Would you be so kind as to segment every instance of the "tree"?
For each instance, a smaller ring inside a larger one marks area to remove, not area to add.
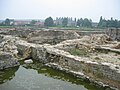
[[[114,23],[114,27],[117,28],[119,27],[118,22],[119,24],[118,20],[115,19]]]
[[[77,22],[77,26],[80,26],[80,19],[78,19]]]
[[[85,27],[92,27],[92,23],[90,19],[89,21],[86,17],[83,21],[82,26]]]
[[[104,19],[103,19],[101,25],[99,26],[104,28],[107,27],[107,21]]]
[[[45,19],[44,25],[48,27],[52,27],[54,24],[54,22],[52,18],[53,17],[49,17]]]
[[[7,18],[5,21],[5,25],[9,26],[10,24],[10,19]]]
[[[80,26],[83,26],[83,20],[84,19],[80,18]]]
[[[62,24],[63,26],[67,26],[68,22],[68,18],[63,18]]]
[[[74,20],[76,23],[76,18]]]
[[[78,19],[77,22],[77,26],[82,26],[83,22],[83,19],[81,18],[82,19]]]
[[[98,27],[102,27],[101,26],[103,20],[101,15],[98,25]]]
[[[86,18],[84,20],[81,18],[82,19],[78,19],[77,22],[77,26],[86,27],[92,27],[92,20],[90,18],[90,20]]]
[[[111,20],[105,20],[105,18],[103,19],[101,15],[100,20],[98,24],[99,29],[100,28],[104,28],[112,26],[111,25]]]
[[[120,27],[120,21],[118,21],[117,26],[119,29]]]
[[[119,21],[115,19],[115,21],[111,16],[111,19],[109,20],[102,19],[102,15],[100,18],[100,20],[98,26],[98,27],[103,28],[109,27],[107,28],[111,27],[118,28],[120,27]]]

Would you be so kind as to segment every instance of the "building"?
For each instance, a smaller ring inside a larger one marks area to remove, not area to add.
[[[44,22],[38,21],[34,24],[35,26],[44,27]]]
[[[30,24],[31,21],[29,20],[15,20],[14,23],[14,25],[18,26],[21,25],[19,26]]]

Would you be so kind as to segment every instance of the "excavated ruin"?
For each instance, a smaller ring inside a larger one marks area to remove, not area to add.
[[[108,85],[116,89],[120,89],[120,42],[114,40],[104,32],[103,33],[91,34],[93,33],[85,35],[87,33],[80,34],[80,32],[72,30],[71,31],[67,30],[66,31],[62,30],[20,30],[14,29],[8,30],[10,29],[2,30],[1,28],[0,35],[0,69],[4,69],[9,67],[13,67],[19,65],[19,60],[31,59],[39,61],[47,66],[64,71],[67,73],[73,74],[77,77],[79,77],[87,79],[90,81],[103,86],[107,86]]]

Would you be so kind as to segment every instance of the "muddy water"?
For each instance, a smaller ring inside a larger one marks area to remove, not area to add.
[[[99,86],[95,86],[95,85],[87,81],[83,80],[79,78],[77,78],[71,75],[63,73],[63,72],[46,67],[43,65],[37,62],[34,62],[34,64],[21,64],[21,66],[13,68],[5,69],[7,70],[0,71],[0,90],[111,90],[107,88],[106,89]]]

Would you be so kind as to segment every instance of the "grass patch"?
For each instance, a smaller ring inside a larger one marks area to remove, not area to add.
[[[72,26],[74,27],[70,26],[65,27],[61,26],[55,26],[53,27],[47,27],[50,29],[57,29],[70,30],[74,30],[87,31],[104,31],[106,29],[94,28],[82,27],[76,27]]]
[[[88,50],[83,48],[84,49],[72,49],[68,52],[70,52],[70,54],[80,56],[87,56],[88,54]]]
[[[15,26],[0,26],[0,28],[13,28]]]

